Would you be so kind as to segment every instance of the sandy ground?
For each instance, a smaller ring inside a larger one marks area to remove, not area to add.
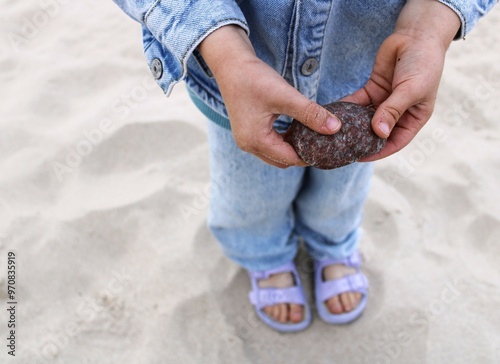
[[[111,1],[63,1],[44,18],[38,1],[10,2],[3,0],[0,45],[0,311],[1,363],[399,363],[500,363],[500,156],[500,118],[497,111],[500,94],[500,8],[484,19],[466,39],[451,46],[434,117],[410,146],[398,154],[377,163],[373,188],[366,209],[362,247],[371,288],[369,306],[360,320],[346,327],[330,327],[316,317],[308,331],[293,335],[279,335],[258,322],[246,297],[249,285],[246,273],[224,257],[205,225],[208,177],[207,146],[204,119],[189,101],[183,85],[179,85],[168,100],[153,82],[143,56],[139,26],[127,18]],[[7,355],[8,335],[7,256],[10,251],[16,255],[16,359]],[[307,281],[308,257],[302,256],[298,260]]]

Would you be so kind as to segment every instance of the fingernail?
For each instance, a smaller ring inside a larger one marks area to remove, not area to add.
[[[337,130],[340,126],[340,122],[337,118],[329,116],[326,122],[326,126],[329,130],[333,131]]]
[[[390,132],[390,128],[388,124],[386,123],[387,122],[381,121],[379,125],[381,131],[387,136],[389,136]]]

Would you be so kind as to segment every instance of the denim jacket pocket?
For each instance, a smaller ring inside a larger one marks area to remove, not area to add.
[[[201,69],[208,78],[213,78],[213,74],[212,72],[204,60],[201,54],[198,50],[195,49],[192,54],[197,62]]]

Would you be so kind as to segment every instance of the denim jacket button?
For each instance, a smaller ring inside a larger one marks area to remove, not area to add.
[[[163,67],[161,62],[160,59],[156,58],[155,57],[151,63],[150,68],[150,69],[155,79],[157,80],[161,78],[163,73]]]
[[[312,74],[318,67],[319,63],[316,58],[308,58],[303,64],[301,68],[301,72],[304,76],[308,76]]]

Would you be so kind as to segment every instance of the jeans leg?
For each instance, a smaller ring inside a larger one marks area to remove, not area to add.
[[[208,121],[208,135],[210,154],[210,164],[211,184],[208,223],[209,228],[221,245],[225,254],[231,259],[248,270],[260,270],[274,268],[292,260],[296,255],[298,247],[298,237],[294,234],[295,218],[293,208],[293,202],[300,187],[305,169],[297,167],[282,169],[268,165],[256,157],[240,150],[236,145],[231,132],[210,121]]]
[[[322,170],[308,167],[303,184],[295,202],[296,216],[296,230],[304,239],[309,252],[315,259],[336,258],[343,258],[351,255],[357,247],[360,235],[360,227],[364,205],[369,189],[373,168],[372,163],[355,163],[338,169],[330,170]]]

